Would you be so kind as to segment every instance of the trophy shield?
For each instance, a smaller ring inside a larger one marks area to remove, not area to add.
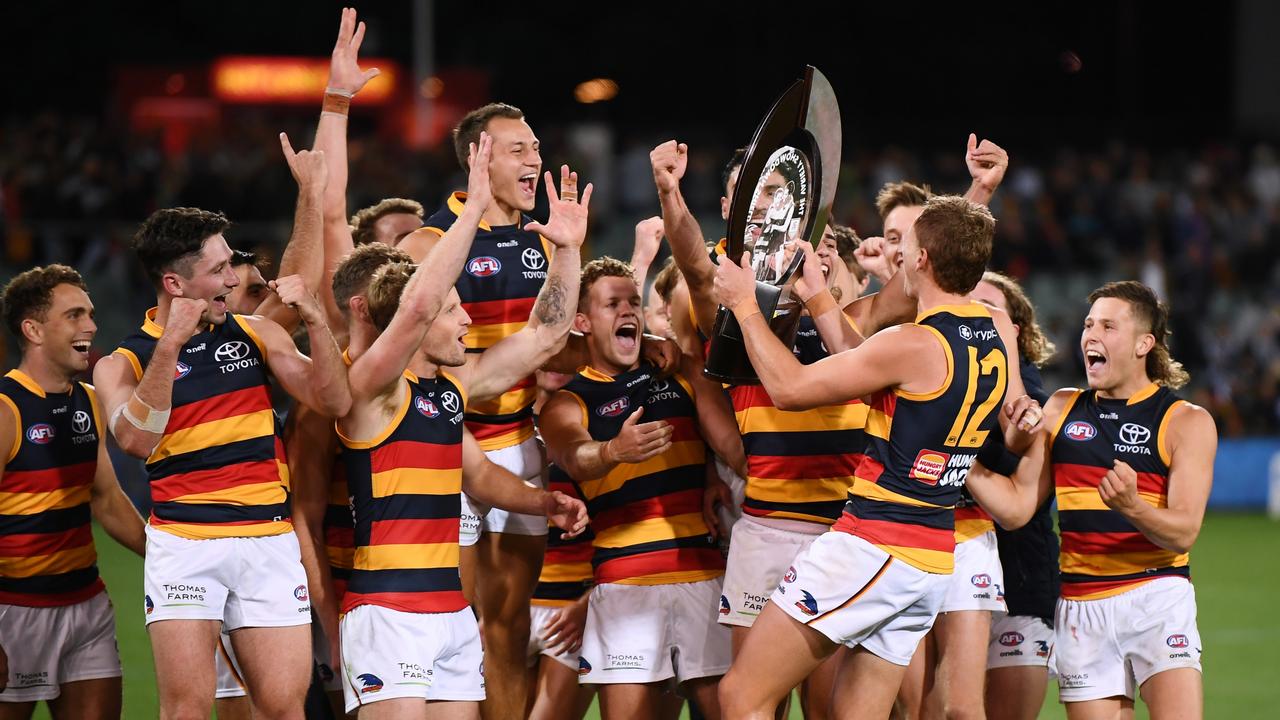
[[[838,103],[829,81],[814,67],[806,66],[804,77],[787,88],[760,123],[747,150],[730,205],[726,234],[726,257],[735,263],[749,250],[756,277],[756,299],[773,333],[788,347],[792,347],[803,307],[792,291],[804,258],[799,252],[788,258],[784,247],[792,240],[803,240],[816,247],[826,226],[837,185],[841,154],[841,127]],[[728,384],[757,384],[759,380],[749,361],[738,322],[730,310],[722,306],[718,310],[704,371],[706,376]]]

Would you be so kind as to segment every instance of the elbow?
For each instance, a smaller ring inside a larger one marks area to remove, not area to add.
[[[145,460],[150,457],[157,443],[158,437],[154,442],[150,436],[145,436],[141,433],[135,434],[128,433],[121,436],[116,436],[117,445],[127,454],[135,458]]]
[[[771,389],[765,386],[775,407],[779,410],[790,412],[802,411],[815,407],[811,404],[805,403],[797,394],[789,389],[785,386],[778,388],[779,392],[776,395]]]
[[[989,513],[999,526],[1006,531],[1014,531],[1022,528],[1029,522],[1033,514],[1032,512],[1013,511],[1015,512],[993,513]]]
[[[352,403],[351,394],[345,391],[332,393],[326,396],[321,408],[318,408],[322,413],[330,417],[339,418],[344,417],[350,410]]]
[[[1193,546],[1198,536],[1199,529],[1197,528],[1170,539],[1168,543],[1164,544],[1164,548],[1179,555],[1189,553]]]

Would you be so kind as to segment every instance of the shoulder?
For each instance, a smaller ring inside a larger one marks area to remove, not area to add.
[[[435,237],[439,237],[450,228],[457,218],[457,214],[450,208],[447,201],[434,213],[425,219],[423,227],[406,237],[412,237],[425,233]]]
[[[1172,405],[1167,412],[1166,416],[1172,430],[1181,435],[1204,435],[1216,438],[1217,434],[1216,424],[1210,412],[1203,407],[1178,398]]]

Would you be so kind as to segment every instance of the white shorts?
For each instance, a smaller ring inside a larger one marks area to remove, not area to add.
[[[1052,656],[1054,644],[1054,630],[1045,620],[1032,616],[1013,616],[1002,613],[993,613],[988,651],[987,669],[1028,666],[1039,667],[1048,667]]]
[[[564,607],[557,607],[532,604],[530,608],[531,623],[527,659],[530,666],[536,665],[539,655],[544,655],[575,671],[579,669],[579,657],[577,653],[570,654],[566,652],[554,653],[547,648],[546,643],[541,637],[541,632],[551,621],[552,616]]]
[[[677,682],[723,675],[732,663],[730,631],[716,622],[717,603],[722,591],[721,577],[699,582],[641,586],[609,583],[595,586],[591,592],[579,667],[580,683],[587,684],[651,683],[675,677]]]
[[[1003,613],[1007,610],[1003,592],[1004,580],[994,531],[990,531],[969,540],[957,544],[955,549],[954,572],[940,612],[947,612],[971,610],[986,610]]]
[[[1134,699],[1136,689],[1152,676],[1163,671],[1179,668],[1201,669],[1201,642],[1196,622],[1195,592],[1191,583],[1180,576],[1151,580],[1123,594],[1096,600],[1059,600],[1055,617],[1055,663],[1062,702],[1077,702],[1122,695]]]
[[[60,694],[62,685],[70,682],[119,677],[123,674],[117,648],[113,608],[106,591],[73,605],[54,607],[31,607],[0,604],[0,638],[7,653],[9,674],[7,689],[0,693],[0,702],[26,702],[56,699]]]
[[[219,620],[228,632],[244,627],[281,627],[308,624],[311,620],[307,581],[300,559],[298,540],[293,532],[264,537],[236,537],[201,540],[183,538],[148,526],[146,530],[147,544],[144,565],[145,623],[174,619]]]
[[[341,647],[344,672],[345,709],[349,714],[364,704],[398,698],[418,698],[431,701],[479,701],[485,698],[482,648],[476,620],[470,607],[451,613],[409,613],[371,605],[362,605],[345,614],[340,623]]]
[[[879,657],[902,666],[908,665],[920,640],[931,628],[950,584],[951,576],[926,572],[894,557],[863,539],[841,531],[829,531],[820,536],[798,556],[770,600],[796,620],[820,632],[834,642],[852,647],[861,646]]]
[[[463,494],[460,536],[460,546],[471,546],[477,542],[481,530],[488,532],[535,536],[545,536],[548,530],[547,519],[544,515],[530,515],[510,512],[497,508],[488,508]],[[546,463],[543,447],[535,435],[516,445],[486,452],[487,459],[518,476],[531,486],[546,487],[545,475]]]
[[[243,675],[238,665],[233,646],[229,635],[224,629],[220,635],[220,640],[218,648],[215,654],[216,678],[216,685],[215,698],[220,699],[243,697],[247,696],[247,691],[243,682]]]
[[[734,539],[730,545],[722,596],[720,600],[718,620],[721,624],[750,628],[798,554],[809,547],[827,528],[812,523],[816,533],[803,533],[772,526],[750,516],[744,516],[734,524]]]

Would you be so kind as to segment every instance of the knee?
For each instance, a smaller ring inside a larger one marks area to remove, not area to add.
[[[944,713],[946,720],[985,720],[985,715],[982,704],[980,703],[975,706],[948,706]]]
[[[717,695],[721,711],[722,717],[731,718],[746,717],[753,710],[742,673],[731,668],[718,682]]]

